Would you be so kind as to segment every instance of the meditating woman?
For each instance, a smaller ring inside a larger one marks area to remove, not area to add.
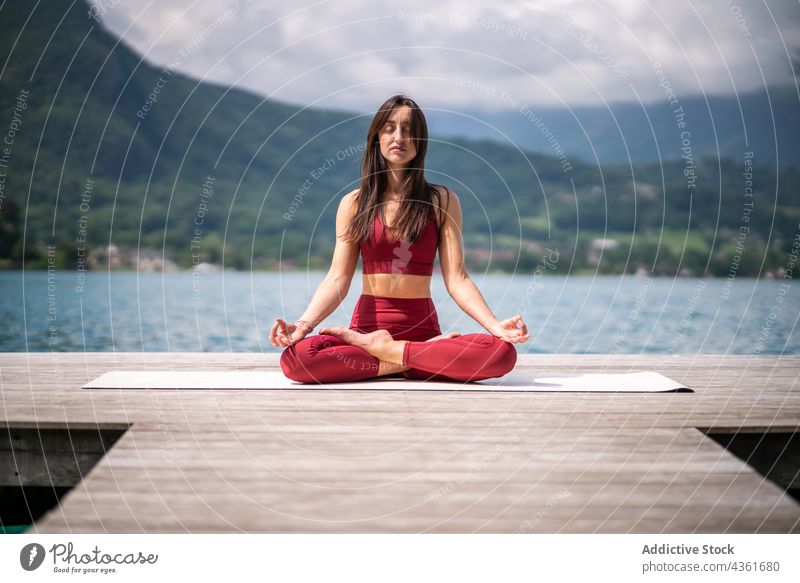
[[[464,267],[461,241],[462,217],[459,199],[452,190],[426,182],[423,170],[428,138],[425,116],[415,101],[403,95],[394,95],[382,105],[372,120],[368,132],[359,188],[341,198],[336,217],[336,242],[330,269],[301,318],[293,323],[277,318],[268,335],[273,345],[286,347],[279,362],[286,377],[304,383],[326,383],[361,380],[390,374],[418,380],[474,381],[506,375],[516,365],[517,353],[513,344],[530,339],[526,326],[519,314],[498,322]],[[458,305],[490,333],[442,333],[430,292],[430,285],[437,248],[445,287]],[[307,335],[339,306],[348,292],[361,252],[364,285],[348,327],[323,327],[318,335]]]

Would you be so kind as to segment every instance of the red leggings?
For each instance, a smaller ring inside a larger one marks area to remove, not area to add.
[[[358,299],[349,328],[365,334],[380,329],[387,330],[395,340],[408,340],[404,346],[403,365],[410,368],[398,374],[408,379],[467,382],[502,376],[511,371],[516,364],[517,353],[513,344],[486,333],[474,333],[428,342],[424,341],[442,333],[432,298],[392,298],[362,294]],[[288,378],[302,383],[328,383],[365,380],[377,376],[380,360],[359,347],[348,344],[336,336],[321,334],[306,337],[285,349],[280,358],[281,369]]]

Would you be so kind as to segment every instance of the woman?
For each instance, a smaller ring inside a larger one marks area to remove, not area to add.
[[[279,362],[286,377],[304,383],[356,381],[389,374],[422,380],[473,381],[505,375],[515,367],[517,355],[513,344],[530,339],[526,326],[519,315],[498,322],[464,268],[461,241],[462,216],[459,200],[453,191],[428,183],[424,177],[424,161],[427,149],[427,124],[423,113],[414,101],[403,95],[394,95],[382,105],[370,124],[361,171],[360,187],[344,196],[337,211],[336,226],[337,238],[330,270],[301,318],[292,324],[278,317],[268,335],[273,345],[286,347]],[[459,306],[492,334],[442,334],[430,292],[433,263],[438,248],[442,275],[448,291]],[[360,252],[363,266],[363,289],[348,327],[321,328],[319,335],[307,336],[315,327],[338,307],[349,290]]]

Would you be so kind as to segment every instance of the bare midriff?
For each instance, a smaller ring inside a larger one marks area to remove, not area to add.
[[[372,273],[374,274],[362,274],[362,293],[375,296],[402,298],[431,298],[430,285],[433,276],[408,274]],[[384,211],[384,217],[389,225],[394,224],[394,219],[397,208],[397,203],[387,202]]]
[[[430,288],[431,276],[407,274],[397,274],[381,273],[379,274],[363,274],[362,293],[375,296],[402,298],[416,298],[431,297]]]

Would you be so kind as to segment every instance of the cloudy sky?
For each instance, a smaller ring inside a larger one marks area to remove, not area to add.
[[[496,112],[521,102],[532,105],[601,105],[612,102],[665,100],[668,85],[679,96],[694,94],[731,94],[755,90],[767,84],[795,84],[800,72],[800,3],[796,0],[761,1],[753,0],[631,0],[581,1],[517,0],[380,3],[373,0],[296,1],[280,0],[93,0],[94,16],[157,66],[170,64],[195,77],[250,89],[263,95],[291,103],[365,112],[372,111],[390,94],[405,91],[425,107],[458,108],[471,107]]]

